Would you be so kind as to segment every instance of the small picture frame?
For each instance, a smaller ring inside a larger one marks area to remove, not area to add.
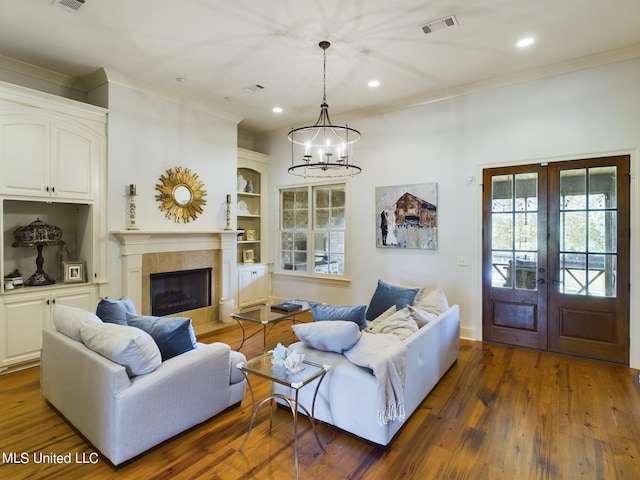
[[[254,251],[253,249],[249,249],[247,250],[243,250],[243,263],[247,264],[251,264],[254,263]]]
[[[82,283],[86,282],[86,267],[84,262],[63,262],[63,283]]]
[[[256,231],[254,230],[246,230],[246,240],[249,241],[255,241],[256,239]]]

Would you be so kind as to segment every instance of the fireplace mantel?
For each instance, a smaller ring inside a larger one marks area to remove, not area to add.
[[[221,297],[228,298],[235,298],[237,291],[236,247],[237,231],[231,230],[212,230],[208,231],[186,230],[174,231],[132,230],[123,230],[110,232],[120,241],[122,248],[123,290],[125,295],[132,299],[138,311],[143,311],[142,304],[142,258],[144,254],[157,253],[185,252],[203,250],[221,250],[221,264],[220,274],[216,280],[220,286]]]

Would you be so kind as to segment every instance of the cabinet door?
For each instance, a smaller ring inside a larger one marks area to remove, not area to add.
[[[48,190],[50,177],[49,123],[45,120],[40,121],[26,116],[14,115],[0,117],[0,191],[5,194],[17,194],[38,197],[49,197],[50,194]]]
[[[2,366],[20,363],[39,359],[42,342],[42,329],[50,324],[50,296],[46,295],[21,295],[14,298],[5,298],[2,302],[2,310],[0,314],[0,321],[2,329],[2,357],[0,361]]]
[[[0,352],[0,371],[16,364],[35,361],[39,359],[42,342],[42,329],[51,325],[52,306],[56,304],[72,306],[94,312],[96,305],[96,286],[83,286],[75,288],[67,288],[57,291],[49,291],[45,293],[25,293],[6,295],[1,299],[0,320],[1,335]]]
[[[103,147],[103,137],[79,125],[59,119],[39,119],[26,115],[8,115],[0,118],[0,191],[5,194],[35,197],[55,197],[61,199],[75,199],[92,200],[95,195],[99,164],[98,156]]]
[[[52,124],[52,151],[51,174],[51,196],[75,199],[92,199],[94,190],[93,185],[94,179],[97,179],[97,153],[99,140],[92,134],[74,125],[56,122]]]
[[[78,308],[92,312],[95,312],[97,303],[95,296],[95,287],[91,286],[92,287],[80,287],[76,289],[65,290],[64,292],[57,292],[55,295],[55,304],[77,307]]]
[[[253,304],[253,273],[251,269],[246,268],[242,268],[238,270],[238,306],[241,308]]]
[[[260,303],[266,303],[268,299],[269,289],[268,273],[266,265],[257,265],[254,271],[253,279],[255,300]]]

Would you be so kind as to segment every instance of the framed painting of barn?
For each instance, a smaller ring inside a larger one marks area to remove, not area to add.
[[[376,187],[375,191],[376,211],[376,246],[380,248],[407,248],[433,250],[437,250],[437,183],[424,183],[420,184],[380,187]]]

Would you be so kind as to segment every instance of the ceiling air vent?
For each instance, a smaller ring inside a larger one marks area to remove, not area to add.
[[[454,15],[446,17],[426,24],[419,27],[423,30],[424,34],[428,34],[436,31],[458,25],[458,21]]]
[[[85,0],[54,0],[52,5],[57,5],[64,9],[68,11],[75,12],[85,3]]]
[[[251,85],[243,88],[244,91],[248,93],[255,93],[260,91],[264,89],[265,87],[259,84],[254,84],[256,85]]]

